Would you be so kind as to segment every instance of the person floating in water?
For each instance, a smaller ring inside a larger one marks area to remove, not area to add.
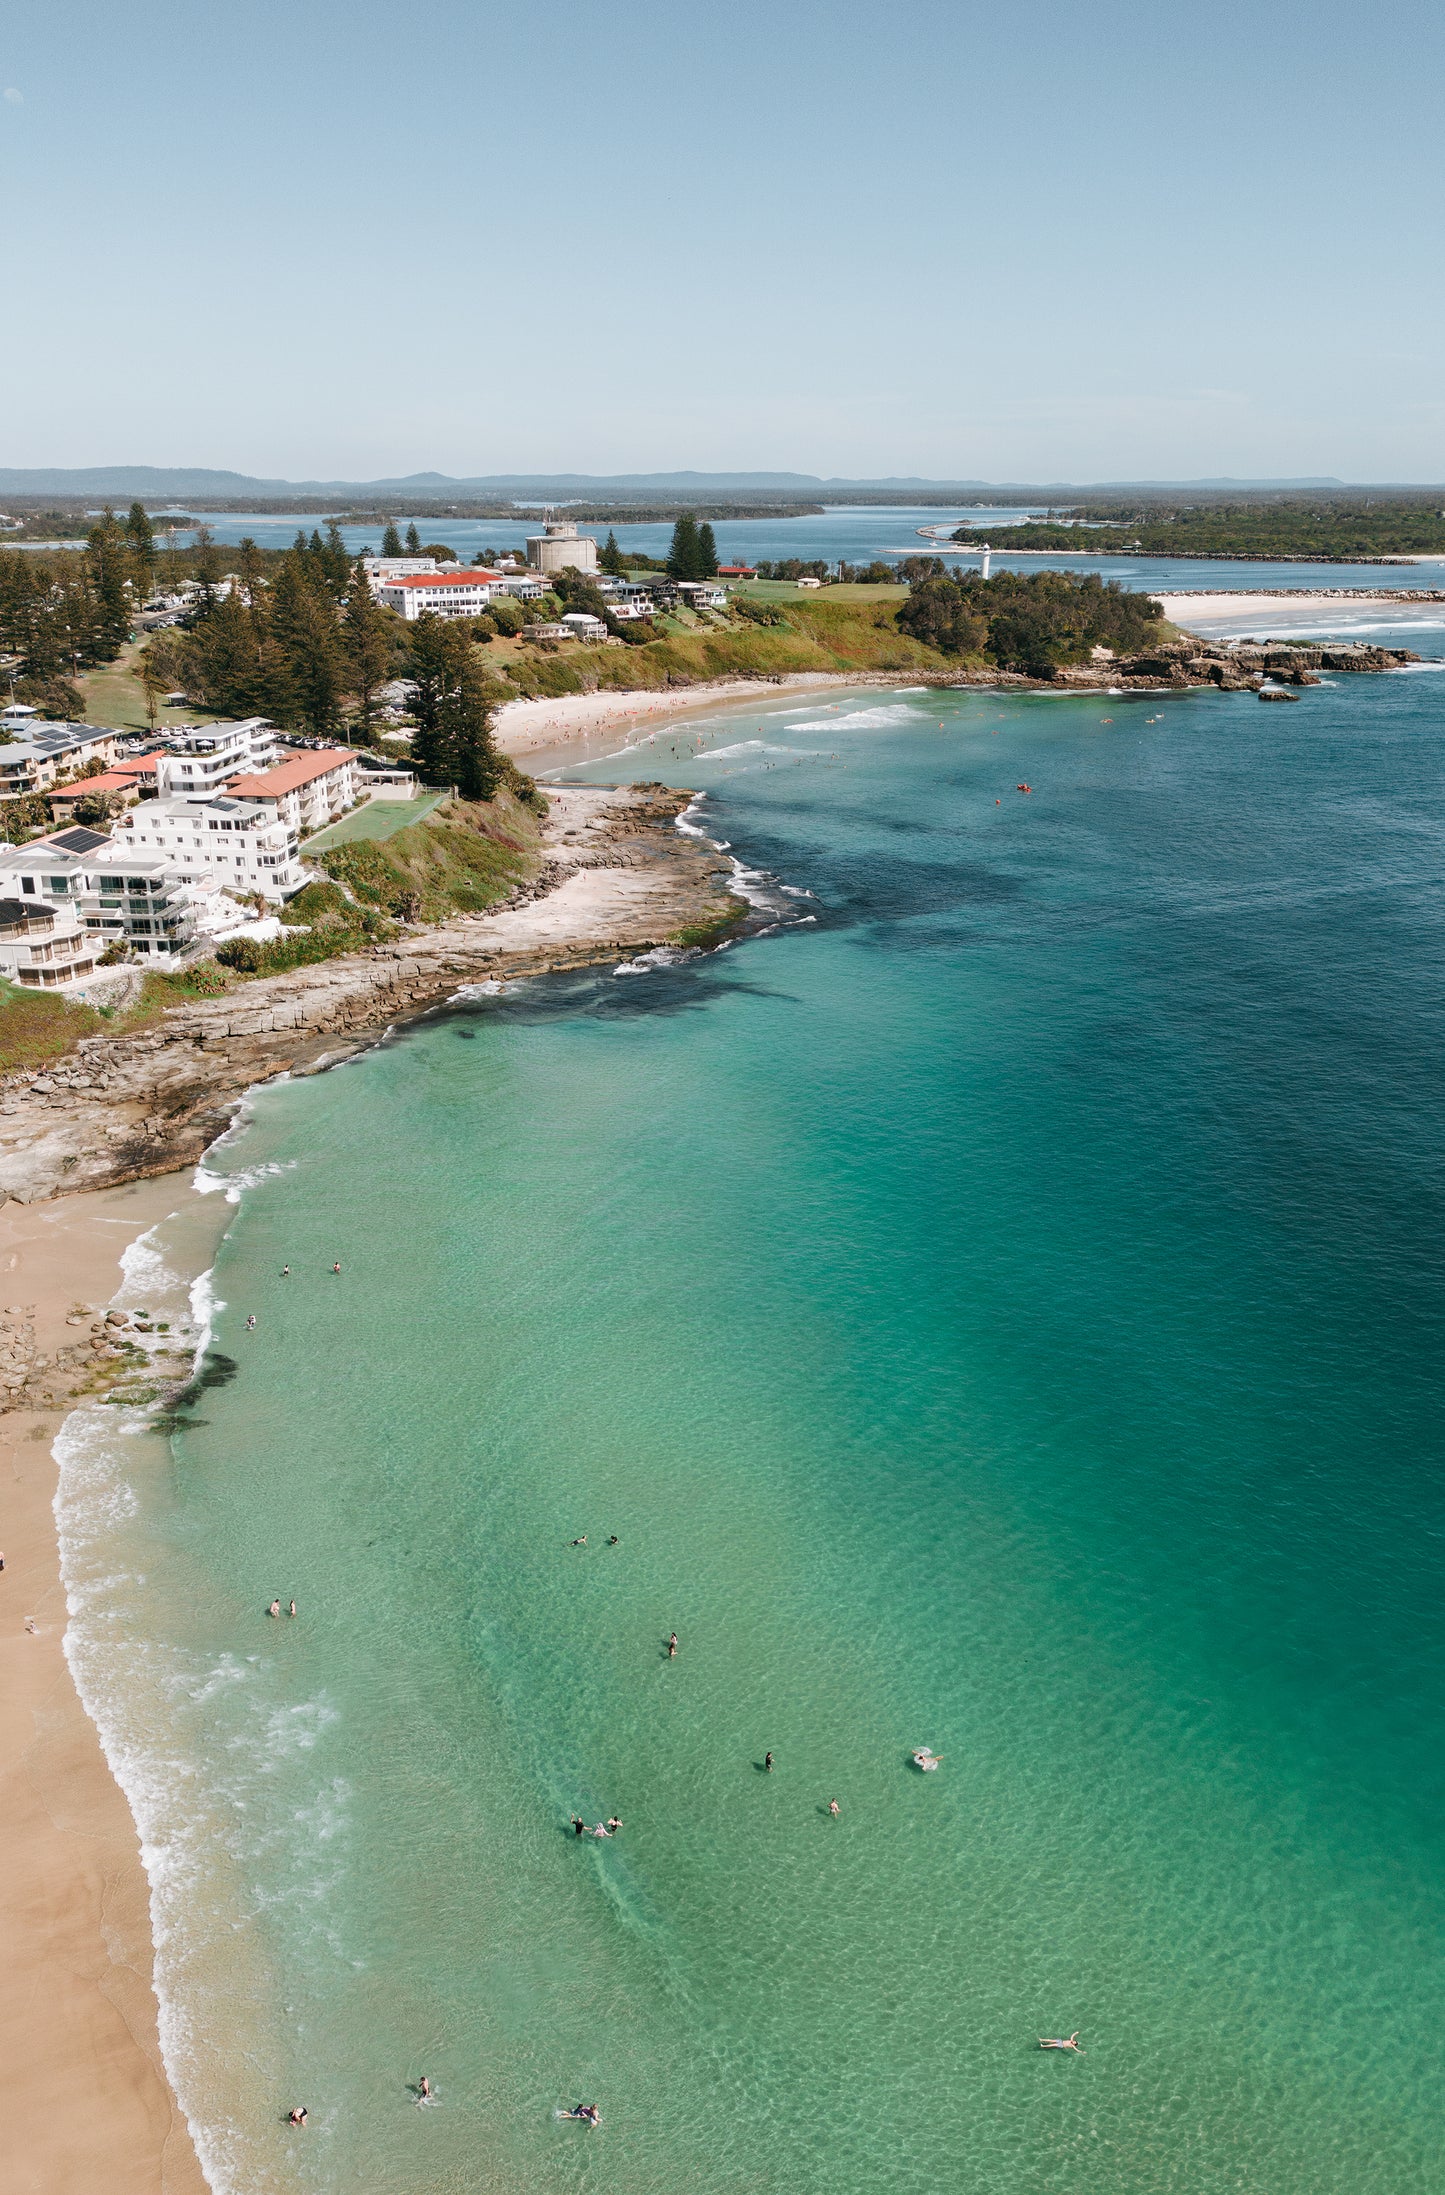
[[[679,1645],[678,1636],[675,1631],[670,1634],[668,1645],[668,1658],[675,1658],[677,1654]]]
[[[588,1535],[584,1534],[579,1537],[573,1539],[571,1543],[572,1547],[586,1547]]]
[[[280,1605],[279,1598],[272,1601],[267,1610],[268,1617],[278,1618],[280,1614]]]
[[[600,2122],[600,2114],[597,2106],[579,2103],[563,2114],[565,2118],[583,2122],[595,2128]]]
[[[1082,2054],[1082,2047],[1078,2040],[1079,2031],[1075,2031],[1070,2037],[1064,2039],[1050,2038],[1039,2038],[1039,2048],[1047,2050],[1072,2051]]]
[[[307,2108],[302,2106],[292,2108],[288,2115],[288,2123],[295,2126],[305,2126],[308,2118]]]
[[[765,1753],[764,1767],[766,1772],[772,1773],[774,1765],[774,1757],[772,1751],[770,1750]]]

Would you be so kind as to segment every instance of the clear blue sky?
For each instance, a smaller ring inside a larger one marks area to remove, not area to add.
[[[672,0],[643,9],[590,0],[284,0],[57,0],[7,14],[0,41],[0,199],[4,220],[0,464],[210,463],[268,475],[360,478],[407,472],[794,468],[823,474],[1048,479],[1334,474],[1351,479],[1445,480],[1445,292],[1440,261],[1445,10],[1434,4],[1143,4],[942,0]]]

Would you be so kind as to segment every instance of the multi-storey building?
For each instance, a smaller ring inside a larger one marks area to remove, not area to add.
[[[386,581],[377,589],[378,601],[411,622],[428,613],[448,618],[471,618],[481,614],[496,593],[507,590],[504,574],[478,567],[418,572]]]
[[[93,760],[107,766],[114,760],[119,735],[114,729],[69,722],[53,722],[31,718],[23,723],[23,736],[0,746],[0,799],[15,799],[46,790]]]
[[[180,883],[192,884],[208,877],[230,892],[263,894],[268,900],[279,900],[300,889],[304,881],[296,833],[286,822],[262,806],[224,794],[208,801],[164,798],[144,802],[115,820],[114,841],[117,847],[165,857],[169,873]]]
[[[238,773],[268,769],[276,758],[279,743],[275,727],[265,718],[255,717],[243,720],[222,721],[202,727],[181,727],[167,736],[168,751],[157,765],[157,788],[161,796],[208,800]]]

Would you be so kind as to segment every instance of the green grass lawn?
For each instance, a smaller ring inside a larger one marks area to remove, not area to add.
[[[128,643],[116,660],[83,675],[79,682],[84,699],[84,721],[103,726],[143,733],[149,731],[144,692],[133,670],[143,642]],[[214,712],[191,707],[161,708],[158,717],[158,729],[174,724],[214,721]]]
[[[390,801],[375,799],[305,841],[304,851],[307,856],[358,840],[382,841],[432,815],[446,797],[442,792],[407,800]]]

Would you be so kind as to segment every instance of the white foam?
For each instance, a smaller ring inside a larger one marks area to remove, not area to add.
[[[835,731],[839,729],[883,729],[916,724],[916,713],[910,709],[883,706],[819,718],[793,725],[791,729],[805,731]]]
[[[229,1175],[213,1172],[204,1159],[198,1164],[193,1177],[193,1186],[198,1194],[224,1193],[227,1203],[239,1204],[243,1192],[267,1179],[276,1177],[294,1169],[297,1162],[265,1162]]]
[[[630,961],[619,963],[612,971],[615,976],[631,976],[680,965],[698,956],[700,949],[659,946]]]

